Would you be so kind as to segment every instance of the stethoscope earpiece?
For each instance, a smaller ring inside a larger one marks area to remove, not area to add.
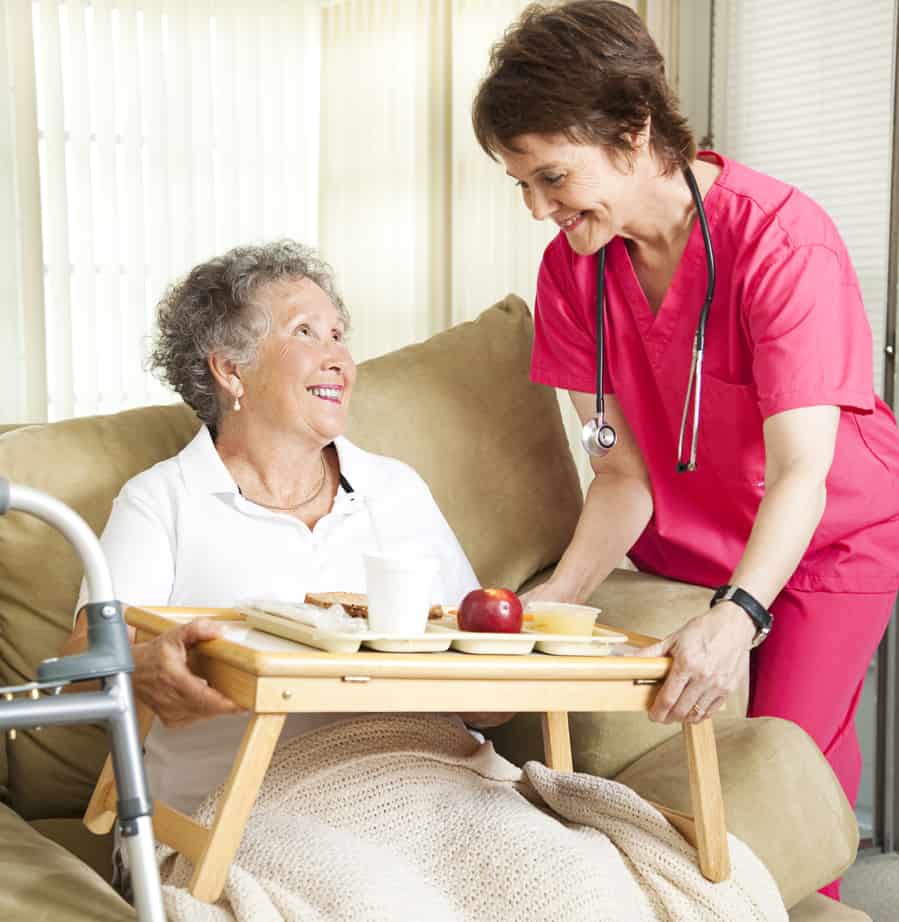
[[[617,443],[617,433],[613,427],[603,422],[600,416],[594,416],[582,427],[581,438],[582,445],[586,452],[592,456],[603,457]]]

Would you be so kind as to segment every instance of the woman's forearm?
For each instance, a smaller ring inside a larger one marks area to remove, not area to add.
[[[583,602],[626,555],[646,527],[653,513],[652,495],[644,480],[610,471],[595,476],[588,490],[583,509],[573,536],[555,571],[551,581],[559,601]]]
[[[744,553],[732,576],[732,583],[746,590],[767,607],[771,604],[793,573],[806,550],[823,514],[826,501],[826,486],[819,477],[811,477],[800,471],[788,472],[769,487],[761,503]]]

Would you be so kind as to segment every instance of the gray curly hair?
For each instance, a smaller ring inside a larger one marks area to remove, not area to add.
[[[333,271],[313,250],[294,241],[285,239],[260,246],[236,247],[222,256],[196,266],[184,279],[169,288],[157,307],[158,330],[147,365],[162,380],[168,383],[197,414],[200,419],[214,429],[221,416],[220,395],[208,363],[210,354],[218,353],[239,365],[250,365],[255,361],[258,345],[271,329],[271,317],[257,296],[264,287],[279,280],[309,278],[329,296],[348,330],[350,316],[336,289]]]

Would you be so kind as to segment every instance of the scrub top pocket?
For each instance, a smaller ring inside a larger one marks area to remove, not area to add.
[[[748,485],[760,489],[764,489],[765,467],[765,453],[762,428],[763,421],[758,405],[754,386],[729,383],[703,372],[697,463],[701,467],[704,463],[712,466],[723,481]]]

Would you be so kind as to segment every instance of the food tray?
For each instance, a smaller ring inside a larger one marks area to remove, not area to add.
[[[445,631],[453,635],[452,649],[461,652],[479,654],[526,654],[534,651],[554,655],[604,656],[610,654],[612,645],[627,642],[627,636],[596,626],[593,635],[548,634],[535,631],[524,626],[521,633],[487,633],[460,631],[453,618],[429,623],[429,628],[438,631]]]
[[[250,627],[311,647],[334,653],[354,653],[363,647],[380,652],[401,653],[441,652],[451,649],[462,653],[488,655],[526,655],[534,651],[552,655],[573,656],[608,656],[614,644],[626,642],[626,636],[600,627],[595,628],[592,636],[584,635],[546,634],[524,628],[521,633],[487,633],[460,631],[452,618],[428,622],[425,634],[405,636],[385,635],[369,631],[345,632],[321,629],[290,618],[248,606],[239,606]]]
[[[516,655],[525,655],[534,651],[537,635],[530,633],[488,633],[460,631],[454,621],[431,622],[428,626],[432,632],[441,633],[451,638],[451,648],[459,652],[475,654]]]
[[[548,634],[541,634],[534,632],[537,637],[535,649],[539,652],[555,655],[581,656],[586,655],[595,656],[608,655],[612,652],[611,647],[617,644],[626,643],[628,639],[626,635],[616,632],[604,627],[594,626],[592,636]]]
[[[385,635],[369,631],[345,632],[323,630],[292,619],[242,606],[240,610],[245,616],[247,621],[253,628],[332,653],[348,653],[357,652],[361,646],[382,652],[400,653],[405,652],[440,652],[449,650],[452,638],[441,632],[410,636]]]

